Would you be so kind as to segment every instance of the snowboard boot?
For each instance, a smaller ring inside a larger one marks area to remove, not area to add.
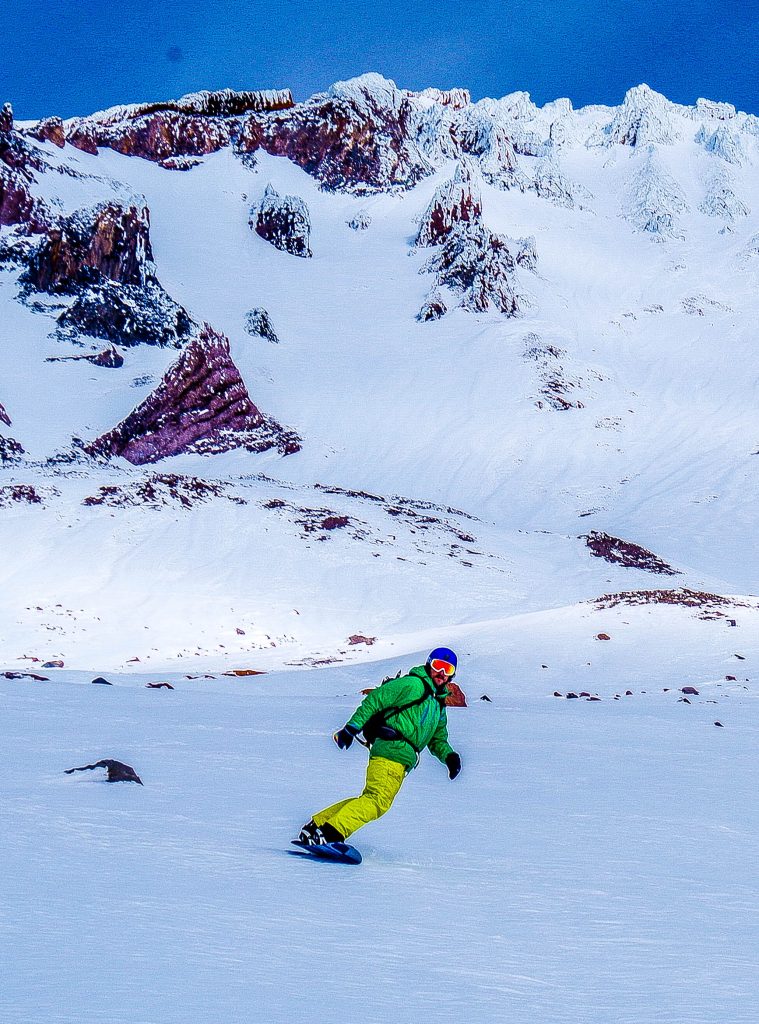
[[[320,828],[316,826],[315,821],[311,820],[303,826],[298,837],[299,841],[310,846],[317,846],[331,843],[344,841],[344,838],[332,825],[326,824]]]

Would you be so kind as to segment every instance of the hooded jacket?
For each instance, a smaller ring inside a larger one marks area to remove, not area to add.
[[[406,675],[390,680],[370,691],[346,725],[360,732],[373,716],[381,713],[383,721],[401,735],[400,739],[377,738],[371,745],[371,757],[381,757],[400,763],[409,771],[416,766],[419,753],[426,748],[442,763],[454,751],[448,741],[445,699],[448,694],[445,685],[437,687],[429,676],[425,666],[419,666],[411,669]],[[403,710],[395,710],[417,701]]]

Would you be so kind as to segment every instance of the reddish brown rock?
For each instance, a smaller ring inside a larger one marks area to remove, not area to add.
[[[51,216],[50,210],[43,201],[33,196],[30,186],[31,179],[29,175],[0,163],[0,226],[23,225],[32,233],[40,233],[47,229]]]
[[[360,644],[373,645],[376,641],[378,637],[371,637],[360,634],[354,634],[349,637],[348,640],[349,645],[355,645]]]
[[[420,246],[437,245],[449,235],[454,225],[458,223],[479,221],[482,213],[482,202],[479,188],[475,180],[471,166],[464,161],[460,161],[452,178],[438,187],[421,221],[415,243]]]
[[[313,255],[310,246],[310,234],[311,228],[309,211],[305,203],[300,197],[291,195],[280,195],[271,184],[267,184],[261,203],[251,209],[249,222],[257,234],[282,251],[308,259]]]
[[[48,141],[60,148],[65,147],[66,139],[64,125],[60,117],[53,116],[39,121],[36,125],[31,128],[27,129],[26,134],[40,141]]]
[[[66,140],[74,147],[84,152],[94,155],[98,154],[97,134],[93,125],[84,122],[78,123],[66,130]]]
[[[601,531],[591,531],[584,539],[592,554],[609,562],[665,575],[676,575],[680,572],[674,569],[656,555],[639,545],[619,539]]]
[[[12,105],[7,101],[0,110],[0,133],[10,133],[13,129],[13,122],[14,122]]]
[[[347,82],[336,83],[328,92],[319,94],[287,111],[263,116],[253,115],[245,121],[236,142],[238,153],[254,153],[259,147],[274,155],[286,157],[317,178],[325,189],[364,192],[379,191],[394,187],[409,188],[433,170],[413,140],[410,125],[413,100],[396,88],[395,84],[375,74],[368,74]]]
[[[66,124],[66,137],[71,144],[87,152],[97,154],[99,146],[112,148],[122,153],[160,162],[169,169],[186,169],[188,165],[174,162],[175,158],[206,155],[230,144],[240,128],[242,116],[251,112],[262,113],[286,109],[294,105],[290,90],[272,90],[253,92],[236,92],[226,89],[215,92],[200,92],[187,95],[178,100],[114,107],[86,118],[76,119]]]
[[[88,453],[107,457],[120,456],[137,465],[154,462],[166,457],[186,452],[212,454],[240,446],[256,453],[277,447],[283,455],[300,450],[299,438],[264,416],[251,400],[237,368],[231,358],[228,339],[205,324],[199,337],[190,342],[177,361],[170,367],[159,385],[121,424],[86,447]]]
[[[92,209],[77,212],[49,230],[47,238],[32,258],[25,280],[40,290],[52,292],[71,290],[74,286],[89,283],[100,278],[126,284],[144,285],[152,273],[152,252],[149,235],[150,215],[147,207],[134,205],[123,207],[113,202],[100,204]]]
[[[681,688],[681,692],[686,695],[699,695],[699,691],[695,687],[691,686],[686,686]]]

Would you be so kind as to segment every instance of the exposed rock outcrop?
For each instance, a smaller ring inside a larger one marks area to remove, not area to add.
[[[35,180],[34,171],[41,169],[42,163],[31,150],[29,146],[14,129],[13,114],[10,103],[6,103],[0,111],[0,226],[23,225],[28,231],[37,233],[43,231],[49,221],[49,210],[46,203],[33,195],[32,186]]]
[[[446,90],[442,90],[434,87],[429,87],[421,91],[417,92],[406,91],[406,95],[424,100],[431,100],[443,106],[449,107],[455,110],[465,109],[471,102],[471,96],[469,90],[461,88],[455,88]]]
[[[281,250],[300,257],[309,258],[313,255],[310,246],[311,223],[307,205],[300,197],[289,195],[281,195],[268,183],[260,203],[251,209],[249,223],[257,234]]]
[[[371,225],[372,219],[370,215],[364,210],[360,210],[356,215],[347,222],[348,226],[355,231],[362,231],[367,229]]]
[[[713,154],[728,163],[736,165],[740,165],[746,162],[746,155],[739,137],[728,124],[722,123],[712,132],[703,125],[696,134],[695,141],[703,146],[707,152]]]
[[[0,421],[9,426],[11,425],[11,420],[1,402],[0,405]]]
[[[172,163],[172,158],[183,156],[202,156],[228,145],[240,129],[243,116],[253,111],[260,112],[279,110],[294,106],[290,90],[269,90],[254,92],[236,92],[226,89],[214,92],[203,91],[186,95],[179,100],[114,107],[85,118],[73,119],[65,123],[66,137],[71,144],[90,153],[97,153],[99,146],[109,147],[123,153],[161,162],[168,168],[180,166]]]
[[[728,223],[732,223],[739,217],[746,217],[750,212],[749,207],[735,194],[733,177],[726,171],[720,170],[712,175],[708,182],[704,199],[699,205],[699,210],[708,216],[720,218]]]
[[[99,768],[103,768],[107,771],[106,782],[132,782],[143,785],[140,778],[132,767],[119,761],[112,759],[103,759],[91,764],[66,770],[65,774],[71,774],[75,772],[95,769]]]
[[[12,105],[7,101],[0,110],[0,133],[6,134],[13,130],[13,126],[14,122]]]
[[[461,295],[460,306],[471,311],[482,312],[493,309],[508,316],[517,316],[521,308],[516,289],[515,271],[519,261],[528,265],[533,262],[534,245],[531,241],[515,243],[498,234],[492,233],[481,223],[460,223],[453,227],[440,250],[425,265],[421,270],[437,274],[437,286],[446,286]]]
[[[583,537],[592,554],[609,562],[663,575],[676,575],[680,573],[650,551],[634,543],[617,538],[601,531],[593,531]]]
[[[152,252],[149,235],[149,212],[146,206],[135,203],[125,207],[109,201],[87,210],[79,211],[48,230],[48,238],[39,246],[24,279],[39,290],[51,292],[68,292],[77,286],[95,282],[102,278],[124,284],[142,286],[153,275]]]
[[[611,122],[604,130],[605,137],[603,141],[608,145],[616,144],[634,147],[652,144],[669,144],[680,138],[672,116],[674,112],[674,105],[662,95],[643,84],[628,90],[621,106],[617,109]]]
[[[396,188],[409,188],[433,170],[419,150],[408,131],[414,100],[396,87],[394,83],[376,74],[366,74],[349,81],[336,83],[325,93],[321,93],[287,111],[263,116],[251,115],[245,122],[235,143],[239,153],[251,153],[261,148],[273,155],[286,157],[318,179],[324,189],[360,192],[373,192]]]
[[[448,309],[443,296],[436,290],[428,295],[419,312],[417,315],[417,319],[423,322],[427,322],[439,319],[445,315]]]
[[[14,438],[0,435],[0,464],[12,464],[20,462],[23,455],[25,454],[25,450],[19,442]]]
[[[71,305],[57,317],[59,337],[68,337],[78,333],[128,346],[144,343],[161,346],[180,347],[186,339],[198,332],[199,326],[182,307],[172,299],[155,279],[151,278],[142,286],[102,281],[96,285],[82,288]]]
[[[540,197],[546,199],[555,205],[571,209],[577,207],[582,208],[581,201],[586,201],[592,198],[583,187],[569,180],[563,173],[553,147],[548,147],[548,151],[537,163],[532,181],[529,187]]]
[[[476,159],[481,173],[489,184],[502,189],[518,188],[522,190],[527,186],[528,180],[518,165],[513,144],[503,120],[498,115],[497,110],[484,102],[468,109],[451,125],[451,135],[460,152]]]
[[[158,386],[121,424],[85,447],[88,454],[108,457],[120,456],[137,465],[155,462],[166,457],[186,452],[212,454],[240,447],[256,453],[276,447],[283,455],[300,450],[300,439],[263,415],[251,400],[237,368],[231,358],[228,339],[205,324],[199,337],[191,341],[175,363],[169,368]]]
[[[416,241],[418,246],[432,246],[441,243],[450,233],[456,223],[480,221],[482,211],[482,203],[480,191],[471,167],[467,162],[461,161],[457,166],[453,177],[448,181],[438,186],[420,223]]]
[[[272,343],[279,343],[279,339],[275,331],[270,317],[265,308],[256,308],[249,311],[245,317],[245,330],[249,335],[262,337]]]
[[[26,134],[31,137],[43,142],[49,141],[59,148],[64,148],[66,141],[65,130],[63,122],[60,117],[52,116],[41,120],[34,126],[26,130]]]
[[[156,278],[149,232],[149,209],[137,200],[127,207],[111,201],[80,211],[50,227],[44,240],[23,256],[28,266],[21,279],[24,284],[41,291],[74,295],[74,301],[58,315],[59,334],[65,337],[79,333],[126,345],[143,343],[178,346],[199,327],[184,309],[168,296]]]

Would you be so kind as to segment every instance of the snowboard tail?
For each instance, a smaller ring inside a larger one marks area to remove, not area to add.
[[[299,840],[291,840],[293,846],[298,847],[298,851],[289,851],[293,853],[308,856],[318,859],[339,863],[359,865],[362,861],[362,855],[357,849],[344,842],[338,842],[321,845],[310,845]]]

